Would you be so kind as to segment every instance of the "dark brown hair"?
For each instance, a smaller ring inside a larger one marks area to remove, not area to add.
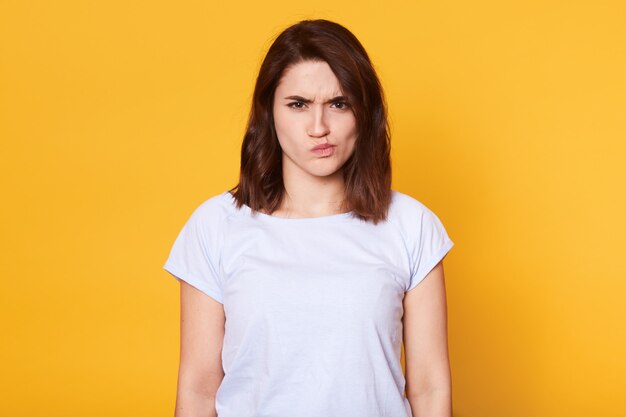
[[[356,120],[357,136],[354,152],[342,167],[345,189],[345,208],[353,212],[354,216],[375,224],[386,219],[391,197],[391,178],[390,137],[386,105],[381,85],[366,51],[356,37],[347,29],[339,24],[326,20],[302,20],[289,27],[277,36],[268,51],[261,65],[254,90],[249,118],[242,145],[239,184],[231,190],[238,208],[245,204],[255,212],[262,210],[270,214],[279,208],[285,191],[282,174],[282,151],[275,130],[273,115],[273,103],[275,90],[286,68],[303,61],[323,61],[327,63],[339,81],[343,94],[347,96]]]

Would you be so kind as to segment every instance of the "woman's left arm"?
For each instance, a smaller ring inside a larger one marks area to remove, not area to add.
[[[440,261],[417,286],[406,293],[404,299],[403,331],[406,367],[406,395],[409,401],[414,417],[452,417],[451,382],[447,336],[447,308],[443,266],[443,261]]]

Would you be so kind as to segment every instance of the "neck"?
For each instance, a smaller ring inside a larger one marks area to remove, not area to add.
[[[344,203],[345,195],[345,187],[341,170],[340,170],[329,176],[321,177],[317,177],[309,175],[284,175],[283,179],[285,190],[285,194],[278,212],[286,217],[317,217],[338,214],[346,211]]]

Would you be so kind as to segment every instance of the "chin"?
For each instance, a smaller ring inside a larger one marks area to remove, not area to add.
[[[319,177],[327,177],[340,174],[341,170],[339,169],[329,169],[327,170],[315,170],[309,171],[309,174]]]
[[[302,161],[302,163],[298,163],[293,160],[289,161],[294,165],[293,168],[314,177],[327,177],[339,174],[343,165],[337,163],[341,161],[335,160],[326,159],[322,160],[318,159],[314,161]]]

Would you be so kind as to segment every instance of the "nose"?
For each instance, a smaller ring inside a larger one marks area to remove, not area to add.
[[[318,138],[324,137],[330,133],[329,127],[326,118],[325,112],[323,108],[317,108],[311,112],[311,118],[307,133],[310,136]]]

